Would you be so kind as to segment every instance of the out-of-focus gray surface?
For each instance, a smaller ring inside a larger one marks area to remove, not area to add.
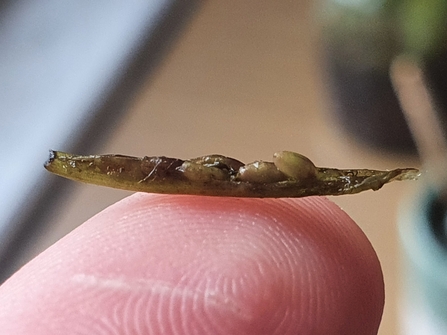
[[[111,89],[117,86],[141,47],[166,19],[176,1],[171,0],[91,1],[67,1],[47,0],[43,1],[24,0],[4,4],[0,17],[0,223],[0,260],[10,244],[21,223],[19,218],[27,212],[30,205],[35,205],[40,195],[47,187],[48,173],[42,168],[49,149],[68,150],[78,144],[86,129],[94,122],[99,123],[97,112],[109,97]],[[112,113],[102,117],[108,119],[117,117]]]

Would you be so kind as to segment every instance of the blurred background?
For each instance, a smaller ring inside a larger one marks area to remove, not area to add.
[[[444,1],[431,1],[428,7],[417,7],[418,1],[353,0],[205,1],[171,1],[167,0],[114,2],[20,0],[0,3],[0,167],[0,277],[2,281],[30,259],[102,209],[127,196],[130,192],[74,183],[48,174],[43,167],[49,149],[86,154],[115,153],[138,156],[165,156],[188,158],[214,153],[230,156],[245,162],[270,159],[275,151],[290,150],[309,156],[317,166],[384,169],[419,165],[413,142],[388,79],[388,70],[391,58],[405,50],[427,61],[433,74],[433,87],[443,93],[445,60],[445,17]],[[391,183],[378,193],[370,191],[353,196],[330,197],[355,220],[371,241],[382,264],[386,287],[386,304],[380,334],[398,334],[399,305],[402,283],[401,254],[396,221],[402,200],[414,191],[415,183]],[[420,24],[413,28],[408,20]],[[420,29],[427,21],[429,29]]]

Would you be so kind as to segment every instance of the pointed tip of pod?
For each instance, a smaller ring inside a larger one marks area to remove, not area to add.
[[[49,155],[48,160],[44,163],[44,167],[48,170],[50,166],[54,161],[56,157],[57,153],[57,152],[53,150],[49,150]]]
[[[399,181],[408,180],[416,180],[420,177],[422,173],[418,169],[412,168],[408,168],[404,169],[400,169],[401,171],[401,173],[397,176],[391,179],[394,180],[401,180]]]

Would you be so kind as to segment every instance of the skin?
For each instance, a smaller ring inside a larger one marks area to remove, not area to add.
[[[138,193],[113,205],[89,220],[30,262],[0,287],[0,328],[2,333],[19,335],[94,334],[287,334],[366,335],[377,334],[384,303],[383,280],[379,262],[371,245],[357,225],[333,203],[322,197],[309,197],[297,199],[263,199],[161,195]]]

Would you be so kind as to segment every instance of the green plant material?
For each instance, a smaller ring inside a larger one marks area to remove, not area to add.
[[[239,197],[277,198],[284,197],[299,197],[319,195],[340,195],[357,193],[367,190],[377,190],[390,181],[417,179],[420,174],[417,169],[408,168],[385,171],[361,169],[355,170],[344,170],[316,167],[308,158],[296,153],[285,151],[275,153],[273,162],[257,161],[249,164],[245,164],[235,159],[219,155],[208,155],[189,160],[164,157],[136,157],[117,155],[80,156],[57,151],[50,151],[50,157],[44,166],[48,171],[73,180],[121,189],[152,193]]]
[[[323,31],[332,52],[342,59],[351,60],[353,67],[357,66],[361,68],[373,68],[387,71],[390,62],[397,54],[406,53],[427,61],[447,49],[447,0],[357,0],[353,1],[337,0],[328,0],[323,2],[322,18],[326,25]]]
[[[447,0],[427,0],[423,1],[417,0],[401,1],[396,13],[398,21],[402,31],[403,44],[405,48],[404,52],[420,57],[426,57],[430,58],[435,53],[442,51],[442,48],[446,48],[445,43],[447,39]]]

